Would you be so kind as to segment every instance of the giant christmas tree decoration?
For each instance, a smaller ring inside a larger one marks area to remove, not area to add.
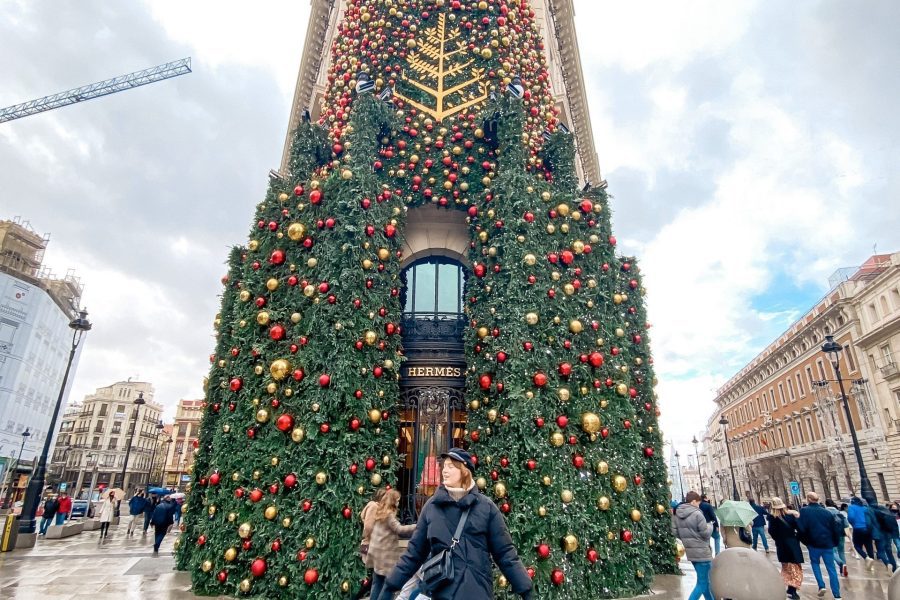
[[[209,378],[206,410],[178,556],[178,567],[189,570],[198,593],[321,599],[351,598],[366,575],[357,555],[361,527],[357,514],[375,489],[396,482],[399,382],[403,353],[401,342],[402,247],[407,211],[426,204],[466,211],[471,242],[466,290],[467,444],[479,462],[478,484],[504,514],[540,598],[618,597],[647,590],[654,572],[674,570],[674,542],[668,529],[667,494],[640,281],[633,262],[616,257],[605,192],[578,190],[572,137],[560,125],[552,101],[542,43],[528,1],[350,0],[334,42],[326,101],[319,124],[302,123],[294,137],[290,174],[271,180],[266,198],[258,205],[248,242],[231,254]],[[504,578],[495,580],[498,598],[508,594]]]

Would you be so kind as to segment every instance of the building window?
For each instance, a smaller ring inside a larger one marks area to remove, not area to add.
[[[794,435],[793,428],[791,423],[788,423],[787,426],[789,440],[792,447],[795,445],[795,440]]]
[[[769,392],[771,401],[772,410],[775,410],[777,407],[777,403],[774,388],[770,388]]]
[[[849,366],[849,371],[856,371],[856,367],[853,355],[853,351],[851,345],[844,345],[845,354],[847,358],[848,368]]]
[[[780,447],[785,447],[785,439],[784,434],[783,427],[779,426],[778,430],[780,442]]]
[[[896,289],[891,290],[891,298],[894,311],[895,310],[900,310],[900,289],[894,288]]]
[[[785,406],[787,403],[786,397],[784,391],[783,384],[779,383],[778,388],[782,406]]]
[[[787,379],[788,390],[790,398],[790,399],[793,403],[796,399],[792,381],[789,376]]]
[[[893,365],[893,361],[891,349],[890,344],[886,344],[880,347],[882,358],[883,366]]]
[[[416,262],[404,270],[402,277],[405,284],[402,300],[404,305],[404,312],[411,316],[436,318],[447,317],[455,318],[462,313],[465,275],[461,263],[446,258],[431,256]]]
[[[885,316],[891,312],[888,305],[887,297],[885,296],[881,296],[880,299],[881,304],[882,312]]]
[[[874,322],[878,321],[878,314],[876,306],[873,302],[867,306],[870,320],[874,323]]]
[[[825,370],[823,361],[821,359],[816,362],[818,369],[821,381],[827,380],[827,376]]]
[[[813,424],[813,422],[810,416],[807,416],[806,419],[807,428],[809,433],[810,440],[813,441],[817,439],[817,433]]]
[[[806,396],[804,385],[801,375],[798,372],[795,377],[800,395],[801,398]]]
[[[795,422],[796,424],[797,434],[801,445],[805,443],[805,438],[803,428],[800,420],[798,418]]]

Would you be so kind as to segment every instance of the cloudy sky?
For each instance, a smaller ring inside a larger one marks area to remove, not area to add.
[[[872,253],[900,251],[900,111],[895,110],[900,91],[900,2],[882,1],[758,2],[753,0],[660,2],[575,1],[580,46],[600,167],[614,195],[614,227],[624,252],[638,254],[644,270],[667,437],[687,452],[691,436],[704,428],[716,389],[827,291],[827,276],[838,267],[857,265]],[[255,204],[263,195],[268,169],[278,166],[309,13],[309,1],[130,2],[0,0],[0,107],[186,56],[193,56],[192,75],[0,125],[0,219],[21,216],[52,239],[44,262],[61,274],[74,267],[85,285],[84,302],[94,322],[74,384],[72,399],[129,376],[152,381],[171,419],[178,398],[199,397],[213,343],[211,329],[228,247],[245,240]]]

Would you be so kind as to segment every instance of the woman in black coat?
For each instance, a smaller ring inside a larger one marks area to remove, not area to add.
[[[406,552],[385,582],[385,591],[380,600],[389,598],[416,574],[422,564],[432,557],[451,546],[451,541],[464,510],[468,510],[467,520],[458,544],[452,551],[454,580],[436,590],[429,590],[432,600],[489,600],[493,598],[492,558],[509,582],[513,591],[526,600],[531,598],[532,582],[518,557],[503,516],[493,501],[481,494],[473,482],[474,462],[466,451],[455,448],[440,456],[443,461],[443,483],[423,508]]]
[[[777,558],[782,565],[781,571],[783,580],[787,588],[787,597],[798,600],[800,597],[797,591],[801,585],[803,576],[802,569],[803,555],[798,536],[798,525],[797,518],[800,514],[795,511],[789,510],[780,498],[774,496],[771,503],[771,510],[768,516],[769,534],[775,542]]]

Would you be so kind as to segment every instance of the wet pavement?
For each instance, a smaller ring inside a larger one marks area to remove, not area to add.
[[[183,599],[199,598],[190,592],[190,578],[188,574],[174,571],[173,544],[177,536],[171,533],[165,539],[158,556],[152,554],[152,534],[126,536],[126,524],[111,528],[107,540],[100,541],[98,531],[85,532],[62,540],[39,539],[35,548],[0,554],[0,599],[78,600]],[[880,600],[886,597],[888,571],[878,563],[874,572],[865,571],[862,560],[853,559],[848,552],[850,578],[841,577],[842,597],[846,600]],[[641,597],[657,600],[686,600],[694,585],[694,573],[689,562],[681,561],[684,576],[660,576],[655,579],[652,594]],[[804,566],[804,583],[800,593],[803,600],[817,599],[817,587],[808,562]],[[777,565],[774,551],[767,556]],[[829,592],[824,598],[832,598]]]

